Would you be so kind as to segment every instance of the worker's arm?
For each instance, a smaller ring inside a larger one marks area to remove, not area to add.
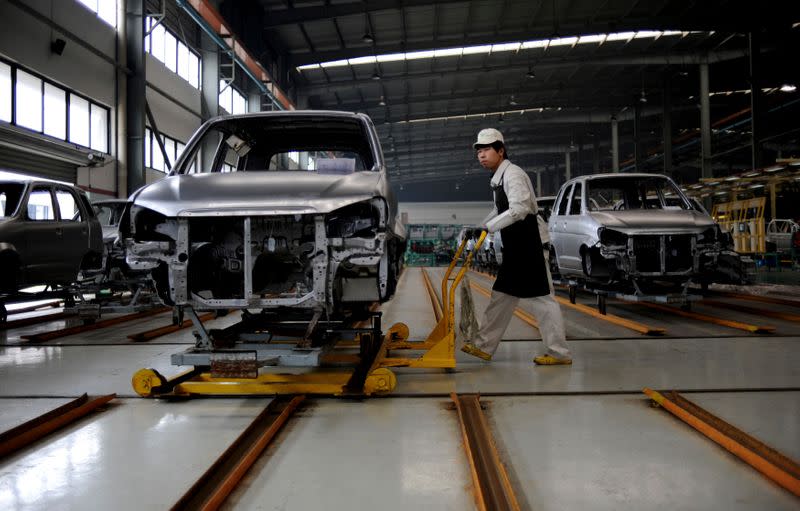
[[[531,204],[535,204],[530,187],[529,180],[524,172],[520,170],[510,172],[507,170],[504,179],[504,190],[508,199],[509,205],[508,210],[486,222],[488,232],[495,232],[523,219],[529,214],[534,213],[531,209]]]
[[[483,230],[487,230],[487,225],[493,218],[497,217],[498,213],[496,207],[497,206],[495,206],[487,217],[481,222],[480,226]]]

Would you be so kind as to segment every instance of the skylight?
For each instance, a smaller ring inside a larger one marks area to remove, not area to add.
[[[601,45],[607,42],[620,41],[628,42],[635,39],[670,37],[684,37],[689,34],[698,32],[666,31],[639,31],[552,38],[547,39],[453,48],[438,49],[360,57],[298,66],[299,71],[314,69],[371,64],[387,62],[402,61],[449,57],[459,57],[463,55],[486,54],[512,52],[516,53],[523,50],[561,46],[572,46],[584,44],[594,44]]]

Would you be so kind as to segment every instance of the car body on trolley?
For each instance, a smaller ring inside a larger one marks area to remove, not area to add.
[[[732,240],[705,211],[698,208],[669,177],[658,174],[624,174],[617,173],[580,176],[565,183],[559,191],[548,225],[551,242],[551,270],[562,277],[590,283],[630,288],[638,292],[656,287],[666,288],[686,285],[690,281],[702,284],[714,282],[743,283],[747,281],[746,265],[733,249]]]
[[[332,111],[278,111],[221,117],[210,120],[198,129],[168,176],[135,192],[120,227],[125,244],[126,261],[132,270],[150,270],[164,302],[201,310],[226,309],[274,309],[286,307],[331,313],[348,306],[388,300],[396,290],[406,239],[375,128],[367,115]]]

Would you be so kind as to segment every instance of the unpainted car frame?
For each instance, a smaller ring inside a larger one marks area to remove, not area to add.
[[[671,179],[664,175],[637,173],[633,174],[602,174],[582,176],[570,180],[561,187],[548,226],[551,242],[551,271],[556,275],[592,285],[631,291],[640,295],[685,289],[691,281],[705,286],[713,282],[742,284],[748,282],[748,264],[734,251],[730,235],[722,232],[718,225],[706,212],[698,209]]]
[[[344,112],[314,111],[270,112],[215,118],[199,128],[167,177],[134,193],[120,228],[125,242],[127,263],[133,270],[151,270],[162,298],[166,303],[198,310],[293,308],[331,315],[377,301],[386,301],[393,295],[401,267],[406,240],[375,128],[367,115]],[[198,173],[194,170],[199,152],[204,152],[208,162]]]

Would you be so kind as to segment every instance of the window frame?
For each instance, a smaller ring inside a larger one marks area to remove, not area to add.
[[[24,130],[40,135],[49,139],[63,142],[93,151],[111,155],[111,108],[95,100],[90,97],[51,79],[38,72],[0,57],[0,62],[11,67],[11,119],[10,124]],[[70,101],[72,95],[88,102],[90,114],[92,106],[106,110],[105,135],[105,152],[92,148],[91,121],[91,113],[90,115],[89,145],[86,146],[69,141],[70,113]],[[21,71],[40,80],[41,129],[37,130],[18,124],[16,112],[17,108],[17,99],[16,88],[18,71]],[[65,92],[65,138],[61,138],[45,133],[45,84],[61,90]]]

